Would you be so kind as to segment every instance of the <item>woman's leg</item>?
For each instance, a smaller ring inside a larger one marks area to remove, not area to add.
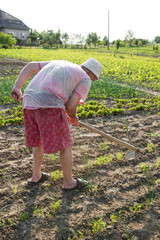
[[[40,179],[42,175],[41,170],[41,166],[43,159],[44,153],[42,145],[41,145],[37,147],[33,147],[32,149],[33,155],[33,171],[31,180],[32,182],[36,182],[40,180],[38,179]]]
[[[63,185],[62,187],[67,189],[68,188],[72,188],[76,186],[77,182],[72,176],[73,157],[72,154],[72,146],[70,146],[60,151],[60,161],[62,166],[63,176]]]

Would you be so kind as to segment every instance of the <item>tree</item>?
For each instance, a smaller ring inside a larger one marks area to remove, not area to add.
[[[65,49],[67,45],[66,45],[69,38],[69,35],[67,33],[63,33],[62,36],[62,41],[64,38]]]
[[[159,42],[160,44],[160,36],[156,36],[154,40],[154,42],[158,44]]]
[[[85,38],[80,34],[73,34],[74,41],[78,48],[79,45],[81,45],[81,49],[82,47],[82,46],[85,42]]]
[[[118,40],[116,40],[115,44],[117,51],[119,49],[121,40],[119,38]]]
[[[100,38],[101,37],[98,37],[97,33],[89,33],[87,37],[86,42],[89,46],[90,44],[90,48],[92,43],[95,47],[97,44],[98,42],[99,44]]]
[[[7,46],[10,48],[15,46],[17,41],[16,41],[15,37],[14,39],[12,34],[8,34],[8,35],[2,32],[0,32],[0,44],[2,44],[6,46],[7,49]]]
[[[147,45],[145,44],[149,43],[149,41],[145,39],[138,39],[134,38],[132,41],[132,43],[136,45],[137,47],[140,46]]]
[[[49,31],[45,31],[41,33],[42,35],[42,42],[48,44],[50,48],[51,46],[52,48],[53,43],[54,44],[56,40],[55,35],[53,31],[54,30],[47,30]]]
[[[92,40],[92,35],[90,33],[87,35],[86,42],[89,46],[90,45],[91,48]]]
[[[133,30],[128,30],[128,33],[126,34],[125,39],[129,44],[129,46],[132,46],[132,41],[134,38],[135,32],[134,34]]]
[[[32,28],[29,35],[29,37],[31,40],[32,41],[37,41],[39,39],[39,35],[40,35],[36,30],[32,30]]]
[[[26,44],[27,46],[31,46],[32,44],[31,38],[28,38]]]
[[[62,43],[61,38],[61,34],[59,29],[58,32],[55,33],[55,45],[56,43],[58,47],[59,43],[61,46]]]
[[[44,44],[44,43],[48,45],[47,48],[50,47],[54,46],[52,45],[54,44],[58,44],[56,45],[61,44],[62,44],[61,38],[61,34],[59,29],[58,32],[55,33],[53,30],[47,30],[49,31],[45,31],[41,32],[40,37],[42,44]]]
[[[104,36],[103,40],[104,46],[107,46],[108,44],[108,37],[106,36]]]
[[[100,37],[98,37],[97,33],[92,33],[92,42],[94,45],[95,46],[99,43]]]
[[[141,47],[142,45],[142,41],[140,39],[138,42],[138,47]]]

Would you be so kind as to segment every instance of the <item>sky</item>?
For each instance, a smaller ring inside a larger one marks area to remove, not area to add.
[[[73,34],[80,34],[86,37],[89,33],[94,32],[103,39],[104,35],[108,37],[108,11],[109,13],[109,40],[111,41],[119,39],[124,40],[129,30],[132,30],[135,38],[142,38],[151,41],[157,36],[160,36],[160,0],[88,0],[45,0],[41,1],[35,0],[6,0],[0,2],[0,9],[19,19],[23,22],[30,28],[39,32],[50,30],[57,32],[59,28],[62,34],[66,32],[71,36]]]

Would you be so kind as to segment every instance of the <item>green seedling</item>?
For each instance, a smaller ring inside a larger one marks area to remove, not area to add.
[[[108,156],[106,155],[98,157],[95,163],[95,164],[100,165],[111,163],[113,159],[113,154],[111,154]]]
[[[103,119],[101,119],[100,122],[103,126]]]
[[[96,185],[94,185],[95,170],[95,169],[94,167],[94,172],[92,178],[92,180],[90,180],[88,173],[87,167],[85,170],[86,170],[87,177],[87,181],[81,177],[79,173],[74,169],[76,168],[73,168],[73,169],[77,175],[84,183],[88,187],[89,191],[94,192],[92,191],[97,191],[98,186]]]
[[[16,185],[12,188],[15,195],[17,194],[17,185]]]
[[[157,184],[160,183],[160,179],[158,179],[154,182]]]
[[[111,142],[108,141],[107,143],[106,141],[103,143],[101,143],[97,146],[99,146],[100,150],[107,150],[108,148],[108,144]]]
[[[143,185],[141,181],[141,184],[146,194],[147,198],[147,200],[146,198],[147,202],[146,207],[150,207],[151,206],[154,194],[154,182],[153,177],[149,169],[149,166],[148,168],[145,164],[143,170],[143,174],[146,174],[147,178],[147,191],[144,185]]]
[[[141,203],[137,204],[134,204],[133,207],[131,205],[129,208],[130,211],[133,212],[140,212],[141,211],[143,206],[145,206]]]
[[[38,216],[42,216],[44,212],[43,208],[39,208],[36,204],[36,208],[35,206],[33,213],[33,216],[40,215]]]
[[[103,221],[101,216],[97,221],[94,219],[92,221],[93,226],[92,227],[92,231],[94,234],[103,230],[106,228],[106,222]]]
[[[143,174],[145,174],[148,168],[149,169],[151,170],[151,166],[144,163],[143,162],[141,166],[140,166],[143,172]]]
[[[61,200],[57,200],[59,201],[55,202],[50,205],[52,215],[53,213],[54,215],[59,208],[60,208],[62,201]],[[53,198],[53,200],[54,200],[54,199]]]
[[[122,215],[122,211],[121,210],[118,212],[118,216],[121,221],[122,221],[126,234],[128,240],[135,240],[135,237],[134,236],[130,236],[130,234],[128,232],[124,219]]]
[[[17,189],[17,185],[16,185],[12,188],[14,195],[14,197],[18,197],[17,191],[18,193]]]
[[[20,220],[23,221],[28,219],[28,212],[24,211],[23,211],[20,216]]]
[[[95,169],[96,171],[95,167],[93,166],[91,167],[94,167],[93,176],[92,174],[92,178],[91,181],[89,175],[88,170],[89,166],[88,159],[88,153],[86,156],[81,150],[80,148],[80,150],[82,155],[84,159],[84,166],[87,177],[87,181],[84,180],[86,179],[83,179],[75,169],[74,167],[73,169],[78,176],[86,185],[89,189],[89,191],[94,192],[92,191],[97,191],[97,185],[94,185]]]
[[[64,231],[71,232],[72,237],[71,235],[71,238],[70,236],[66,239],[69,240],[75,240],[75,239],[79,240],[83,240],[83,236],[84,237],[82,232],[80,231],[78,231],[78,235],[73,228],[69,228],[66,227],[62,228],[59,230],[57,231],[59,232],[64,232],[62,231],[66,232]]]
[[[151,218],[150,219],[160,228],[160,223],[158,223],[154,220]]]
[[[160,167],[160,157],[158,157],[158,159],[154,165],[156,169]]]
[[[63,178],[63,174],[62,171],[57,170],[55,171],[50,173],[51,176],[53,181],[55,181],[60,178]]]
[[[114,225],[116,222],[116,216],[113,212],[110,216],[111,221],[111,225]]]
[[[155,137],[160,137],[160,133],[159,132],[157,133],[147,133],[148,136]]]
[[[73,232],[71,233],[75,236],[71,237],[68,237],[68,240],[72,240],[77,239],[78,240],[79,238],[74,230],[75,229],[69,228],[70,232]]]
[[[122,153],[118,152],[117,154],[117,158],[119,161],[123,159],[124,153]]]
[[[5,221],[1,218],[0,219],[0,229],[3,229],[5,225]]]
[[[58,159],[58,155],[54,154],[50,154],[49,156],[51,160],[53,163]]]
[[[152,152],[153,148],[153,143],[147,143],[147,148],[148,152]]]

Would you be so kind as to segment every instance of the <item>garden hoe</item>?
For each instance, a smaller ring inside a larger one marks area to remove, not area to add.
[[[125,154],[124,159],[127,160],[135,159],[136,157],[136,152],[140,151],[140,149],[135,147],[132,145],[124,141],[118,139],[97,129],[85,123],[83,123],[79,121],[79,125],[96,133],[106,138],[107,139],[112,141],[116,143],[117,144],[121,145],[121,146],[126,148],[130,150]]]

